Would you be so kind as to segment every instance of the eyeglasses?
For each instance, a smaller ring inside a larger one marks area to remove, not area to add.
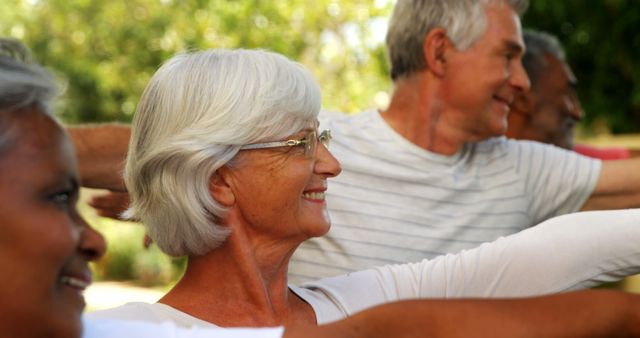
[[[239,149],[242,150],[262,149],[282,147],[290,147],[305,146],[305,156],[308,158],[314,158],[318,141],[328,148],[331,138],[331,134],[329,130],[324,130],[318,135],[317,131],[313,131],[310,131],[305,135],[303,139],[298,140],[292,139],[282,141],[278,141],[262,143],[256,143],[244,145]]]

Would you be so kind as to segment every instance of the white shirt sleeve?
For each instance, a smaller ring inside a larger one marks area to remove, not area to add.
[[[417,298],[506,297],[526,297],[588,288],[603,282],[618,280],[625,276],[640,273],[640,209],[586,212],[560,216],[518,233],[472,249],[411,264],[391,265],[309,283],[303,285],[307,295],[306,299],[324,319],[319,319],[319,324],[335,320],[376,305],[397,300]]]
[[[281,338],[284,331],[284,327],[262,328],[214,328],[194,327],[188,328],[178,327],[174,322],[165,322],[160,324],[140,321],[108,320],[106,319],[91,319],[83,318],[84,327],[83,338],[143,338],[147,337],[152,338]]]

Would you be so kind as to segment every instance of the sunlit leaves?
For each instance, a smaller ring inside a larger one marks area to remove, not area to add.
[[[20,38],[33,49],[35,58],[55,71],[67,88],[59,112],[66,122],[86,122],[112,120],[129,121],[146,82],[161,63],[175,53],[187,50],[210,48],[263,48],[276,51],[307,65],[319,79],[324,95],[324,107],[335,110],[355,111],[376,105],[375,94],[389,89],[385,65],[381,67],[380,52],[382,37],[371,38],[372,23],[375,18],[387,18],[391,4],[387,1],[348,1],[322,0],[318,1],[204,0],[177,1],[173,0],[32,0],[10,4],[11,10],[1,11],[0,18],[6,19],[0,27],[0,33]]]

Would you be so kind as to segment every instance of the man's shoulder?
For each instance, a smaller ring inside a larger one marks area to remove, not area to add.
[[[598,162],[598,160],[584,156],[573,151],[569,150],[549,144],[530,140],[521,140],[509,139],[505,137],[496,137],[477,143],[475,152],[480,153],[494,153],[516,158],[520,161],[524,162],[537,160],[554,162],[567,160],[573,163],[580,163],[583,165]]]
[[[512,142],[516,140],[507,139],[504,135],[499,137],[493,137],[469,144],[472,152],[487,153],[498,151],[503,151],[501,152],[509,151],[518,146],[519,144]]]
[[[472,144],[479,149],[484,151],[501,149],[505,151],[512,151],[525,149],[529,149],[533,151],[551,151],[570,152],[570,151],[547,144],[535,141],[510,139],[504,136],[502,136],[489,138]]]

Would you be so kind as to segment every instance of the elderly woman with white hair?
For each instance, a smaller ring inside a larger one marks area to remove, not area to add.
[[[318,130],[317,116],[322,102],[319,89],[311,74],[298,64],[272,52],[244,50],[212,50],[175,56],[158,70],[143,93],[134,121],[124,178],[133,200],[127,216],[143,221],[155,243],[168,255],[189,257],[186,272],[177,285],[156,304],[131,303],[118,308],[93,313],[92,317],[130,319],[157,322],[171,321],[183,326],[267,326],[329,323],[382,303],[418,298],[503,297],[531,296],[580,289],[640,271],[640,214],[639,210],[568,215],[472,250],[417,263],[382,267],[309,283],[299,287],[287,284],[287,271],[290,258],[302,241],[325,234],[331,227],[324,199],[328,179],[340,174],[340,165],[328,150],[330,131]],[[474,309],[474,321],[510,322],[498,312],[520,319],[527,308],[549,319],[568,312],[558,304],[565,304],[574,311],[562,329],[583,330],[585,310],[600,311],[598,306],[588,305],[590,291],[570,295],[581,299],[564,302],[552,296],[528,301],[503,302],[446,301],[420,302],[423,318],[463,319],[463,309]],[[557,331],[536,331],[550,328],[533,321],[529,328],[545,336]],[[627,295],[632,300],[624,304],[638,308],[638,297]],[[407,313],[418,309],[406,305]]]

